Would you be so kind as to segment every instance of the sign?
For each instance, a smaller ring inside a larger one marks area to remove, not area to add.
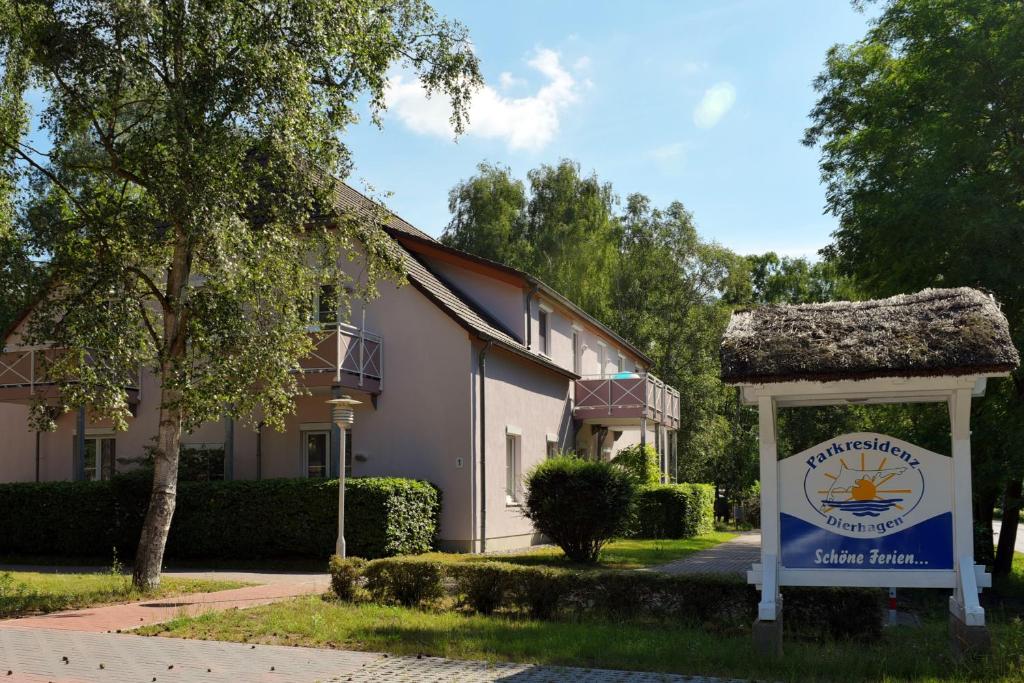
[[[953,570],[953,518],[952,459],[889,436],[875,433],[856,433],[836,437],[779,462],[781,567],[793,569]]]

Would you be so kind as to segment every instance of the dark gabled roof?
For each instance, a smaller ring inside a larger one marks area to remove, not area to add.
[[[400,249],[408,279],[412,285],[466,330],[485,341],[490,341],[505,349],[570,378],[575,379],[578,375],[562,367],[531,351],[508,330],[473,304],[470,299],[436,273],[402,246],[396,242],[395,247]]]
[[[416,252],[418,244],[445,252],[459,258],[497,270],[512,276],[552,298],[603,332],[636,355],[649,365],[653,365],[654,360],[630,342],[593,317],[559,292],[531,274],[492,260],[446,245],[423,233],[417,234],[388,225],[384,227],[392,236],[401,241],[406,248]]]
[[[981,291],[968,288],[930,290],[878,300],[800,305],[770,305],[734,312],[720,347],[723,381],[735,384],[761,384],[804,380],[825,381],[887,377],[945,376],[1000,374],[1018,368],[1019,355],[1011,340],[1008,323],[995,300]]]

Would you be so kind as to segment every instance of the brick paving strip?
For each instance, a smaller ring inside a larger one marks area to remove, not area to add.
[[[752,564],[760,561],[760,532],[744,532],[735,538],[711,548],[691,554],[681,559],[658,566],[647,568],[641,571],[654,571],[672,574],[698,574],[702,573],[746,575]]]
[[[130,603],[94,607],[0,621],[0,629],[19,628],[57,629],[103,633],[110,631],[129,630],[142,626],[160,623],[184,616],[197,616],[208,611],[250,607],[266,604],[301,595],[321,593],[329,587],[329,577],[323,574],[260,574],[233,572],[165,572],[164,576],[173,576],[187,578],[216,578],[260,583],[253,586],[207,593],[194,593],[171,597],[164,597]]]

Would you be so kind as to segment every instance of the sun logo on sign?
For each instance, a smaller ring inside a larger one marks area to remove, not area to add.
[[[860,468],[851,468],[843,458],[839,458],[839,470],[834,472],[823,472],[829,487],[816,491],[821,497],[819,511],[824,514],[836,510],[849,513],[857,517],[876,517],[891,510],[904,511],[905,496],[914,493],[911,488],[892,488],[901,485],[899,479],[909,468],[905,466],[886,468],[888,458],[882,457],[873,468],[867,465],[865,453],[861,452],[860,457]]]

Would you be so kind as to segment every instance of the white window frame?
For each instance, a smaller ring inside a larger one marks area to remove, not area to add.
[[[540,303],[538,307],[538,340],[539,352],[547,357],[551,357],[551,321],[553,309],[546,304]]]
[[[559,440],[557,434],[549,433],[546,436],[546,451],[545,456],[549,459],[557,455]],[[554,447],[554,452],[552,452],[552,447]]]
[[[309,331],[317,331],[323,329],[336,329],[339,325],[341,317],[340,312],[340,299],[334,315],[335,320],[325,322],[320,320],[320,308],[321,292],[324,287],[333,287],[337,290],[337,285],[327,283],[316,286],[313,292],[310,315],[310,321],[308,327]]]
[[[617,353],[617,373],[626,372],[626,357],[621,351]]]
[[[73,432],[74,446],[74,451],[81,459],[81,470],[86,481],[94,481],[103,480],[102,449],[102,442],[106,440],[112,441],[114,445],[110,470],[111,477],[117,474],[117,455],[116,434],[108,429],[86,429],[84,440],[86,442],[93,441],[97,443],[94,447],[97,460],[94,464],[92,478],[87,475],[85,465],[85,453],[77,454],[79,443],[77,431]]]
[[[522,433],[517,427],[506,427],[505,487],[506,505],[516,505],[520,504]]]
[[[301,438],[300,444],[301,454],[301,474],[303,478],[320,478],[322,477],[311,477],[309,473],[308,447],[309,443],[309,436],[316,434],[321,434],[325,435],[325,443],[324,476],[321,478],[327,479],[330,475],[331,443],[331,430],[330,426],[325,427],[320,424],[315,425],[303,425],[300,430]]]
[[[607,376],[607,346],[603,341],[598,341],[597,344],[598,348],[597,351],[599,367],[599,373],[601,377]]]
[[[576,325],[572,325],[572,332],[573,372],[578,375],[582,375],[582,358],[583,352],[582,329]]]

